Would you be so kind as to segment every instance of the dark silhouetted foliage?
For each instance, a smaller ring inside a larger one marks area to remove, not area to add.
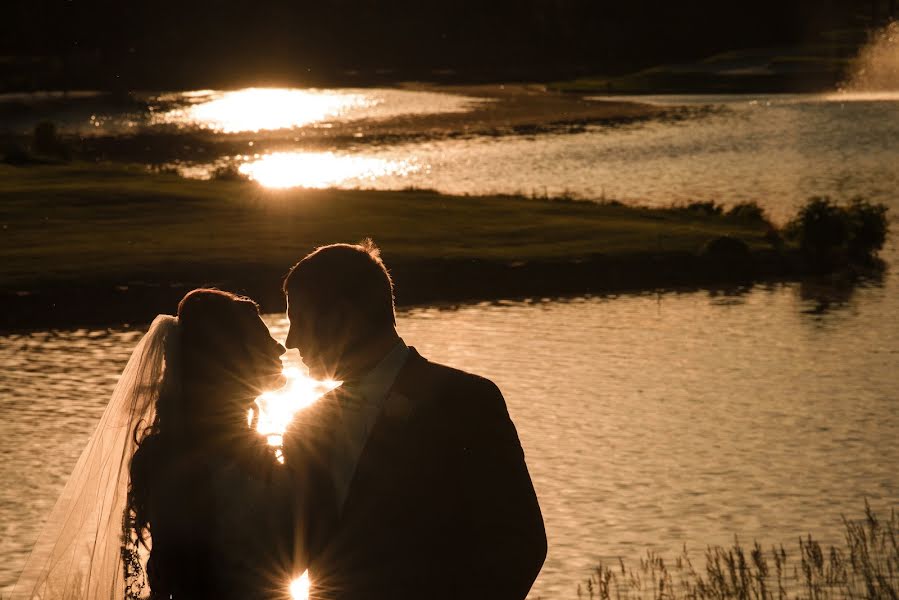
[[[750,254],[750,249],[745,241],[731,236],[719,236],[709,241],[703,248],[701,252],[702,256],[718,260],[744,260],[749,258]]]
[[[218,167],[213,170],[210,179],[218,181],[248,181],[249,177],[240,171],[237,165],[233,164],[230,164]]]
[[[853,259],[863,259],[872,258],[882,247],[887,235],[888,225],[886,215],[887,207],[881,204],[874,204],[861,199],[856,199],[848,206],[841,206],[824,197],[814,197],[807,202],[787,225],[785,230],[788,236],[798,242],[801,249],[806,255],[817,261],[829,262],[841,256],[847,256]]]
[[[864,258],[877,253],[884,245],[888,231],[887,207],[881,204],[873,204],[857,197],[852,201],[847,209],[847,214],[850,233],[848,243],[848,250],[851,257]]]
[[[788,234],[799,243],[801,249],[808,254],[818,257],[824,257],[845,244],[848,238],[848,227],[845,210],[833,203],[827,197],[816,197],[809,200],[805,205],[801,207],[796,216],[787,226]]]
[[[33,158],[27,150],[26,148],[18,144],[10,143],[0,151],[2,154],[2,162],[6,164],[17,166],[22,166],[32,164]]]
[[[50,121],[42,121],[35,126],[32,139],[32,149],[35,154],[65,159],[71,158],[71,151],[59,136],[56,125]]]
[[[718,216],[723,214],[723,207],[715,202],[713,201],[693,201],[682,208],[690,213],[707,216]]]
[[[744,202],[736,204],[727,211],[726,216],[737,220],[755,222],[770,223],[764,208],[755,202],[751,202]]]

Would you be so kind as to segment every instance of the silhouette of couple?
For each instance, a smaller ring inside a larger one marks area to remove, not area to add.
[[[277,456],[247,417],[256,397],[283,384],[280,357],[286,349],[269,335],[254,301],[217,290],[193,290],[180,302],[177,317],[160,315],[135,350],[92,437],[32,553],[11,597],[226,599],[290,598],[290,583],[308,570],[309,598],[359,599],[454,598],[524,599],[545,559],[546,541],[541,514],[516,432],[499,389],[489,380],[428,361],[401,340],[395,328],[392,282],[373,243],[366,241],[357,245],[338,244],[320,248],[293,266],[284,282],[290,325],[286,346],[298,349],[313,378],[340,380],[342,384],[296,415],[284,436],[282,454]]]

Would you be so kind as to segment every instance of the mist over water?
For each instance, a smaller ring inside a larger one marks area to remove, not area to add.
[[[899,21],[893,21],[883,28],[872,33],[870,40],[860,51],[852,66],[849,77],[840,91],[848,94],[859,93],[894,93],[899,95]]]

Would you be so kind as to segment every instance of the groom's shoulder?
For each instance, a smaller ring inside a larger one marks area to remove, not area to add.
[[[426,392],[437,397],[444,397],[451,396],[458,400],[467,398],[476,399],[502,399],[502,395],[497,385],[486,377],[454,367],[427,360],[415,351],[409,361],[411,388]]]

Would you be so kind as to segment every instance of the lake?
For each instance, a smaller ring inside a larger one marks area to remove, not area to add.
[[[399,332],[428,358],[489,376],[502,388],[521,438],[546,521],[551,550],[531,597],[570,598],[598,560],[636,560],[652,549],[673,557],[685,543],[699,558],[707,544],[729,544],[734,538],[794,546],[798,537],[809,532],[824,543],[842,541],[841,515],[861,517],[866,499],[880,512],[899,505],[899,319],[899,283],[891,270],[881,279],[850,288],[825,282],[564,299],[540,298],[468,305],[421,307],[400,312]],[[826,194],[842,200],[857,195],[888,203],[895,233],[899,208],[899,102],[888,99],[841,101],[821,96],[731,97],[642,98],[645,102],[711,103],[713,108],[692,120],[651,121],[613,127],[592,127],[583,133],[448,140],[330,150],[331,156],[406,162],[414,167],[403,174],[384,173],[334,181],[331,185],[392,188],[418,185],[460,194],[490,191],[561,192],[658,204],[697,198],[734,202],[753,198],[781,220],[809,195]],[[45,331],[0,336],[0,478],[6,483],[0,491],[0,586],[11,585],[34,538],[101,412],[122,366],[142,333],[137,327],[95,330]],[[282,314],[265,317],[275,337],[284,338],[287,324]],[[893,266],[899,258],[895,235],[881,254]],[[465,110],[448,100],[440,109]],[[259,159],[230,158],[242,165]],[[298,367],[295,351],[287,359]]]
[[[240,140],[240,153],[173,161],[168,166],[192,177],[208,177],[214,169],[230,165],[270,187],[430,188],[452,194],[517,193],[540,196],[566,194],[589,199],[607,198],[658,206],[695,200],[714,200],[728,205],[754,199],[782,219],[810,196],[825,195],[841,201],[859,195],[874,201],[893,203],[899,179],[899,93],[744,96],[646,96],[615,98],[651,104],[692,107],[689,118],[645,120],[627,124],[588,125],[580,132],[422,139],[407,143],[387,143],[366,136],[376,123],[396,123],[398,131],[406,119],[422,115],[464,112],[492,101],[464,96],[400,90],[248,90],[228,92],[205,91],[141,95],[135,109],[82,101],[0,120],[0,131],[24,133],[43,117],[55,121],[63,131],[84,136],[122,136],[142,132],[209,136],[213,140]],[[321,134],[339,126],[351,126],[350,140],[322,147]],[[274,150],[259,151],[266,144]]]

